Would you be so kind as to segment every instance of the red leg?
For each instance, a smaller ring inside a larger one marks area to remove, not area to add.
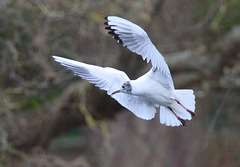
[[[195,113],[189,110],[185,107],[177,100],[175,99],[176,102],[183,107],[186,111],[190,113],[192,117],[195,117]]]
[[[171,109],[173,108],[168,107],[168,110],[169,108],[172,112],[182,124],[184,127],[185,125],[185,120],[177,116],[176,113]]]

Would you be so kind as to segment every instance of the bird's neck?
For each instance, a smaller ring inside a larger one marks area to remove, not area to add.
[[[137,80],[130,80],[131,88],[132,89],[131,93],[134,95],[140,96],[142,94],[141,85],[140,86],[141,83]]]

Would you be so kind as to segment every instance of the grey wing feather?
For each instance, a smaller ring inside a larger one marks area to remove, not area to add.
[[[140,27],[137,25],[125,19],[115,16],[108,16],[106,19],[109,21],[105,24],[111,26],[106,28],[106,29],[110,30],[109,34],[113,35],[115,39],[117,39],[122,44],[130,50],[135,53],[142,56],[142,58],[148,62],[151,60],[152,65],[156,72],[153,74],[159,75],[160,73],[161,77],[157,80],[161,80],[161,82],[165,82],[162,80],[168,80],[169,86],[170,88],[174,89],[173,83],[170,71],[162,55],[156,48],[152,43],[146,32]]]
[[[111,95],[115,90],[119,90],[123,83],[129,80],[130,80],[126,74],[122,71],[117,70],[113,68],[107,67],[101,67],[93,65],[91,65],[76,61],[56,56],[53,56],[53,57],[57,63],[58,62],[62,65],[73,71],[75,75],[77,75],[84,79],[89,80],[91,84],[92,83],[94,84],[101,89],[107,91],[108,95],[109,95],[116,100],[123,106],[130,110],[132,112],[138,117],[148,120],[153,118],[155,116],[156,110],[153,103],[150,102],[144,98],[127,94],[122,93],[118,93],[113,95]]]

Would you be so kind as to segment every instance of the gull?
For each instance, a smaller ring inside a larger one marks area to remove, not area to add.
[[[145,31],[137,25],[123,18],[115,16],[109,16],[104,18],[108,21],[104,23],[109,34],[113,35],[113,37],[119,43],[133,52],[142,56],[143,60],[151,61],[152,67],[148,72],[135,80],[130,80],[126,73],[122,71],[109,67],[102,67],[68,59],[57,56],[52,56],[56,61],[70,70],[76,75],[88,81],[103,90],[107,91],[108,94],[124,107],[131,111],[135,115],[141,119],[150,120],[155,117],[156,109],[160,108],[159,114],[160,118],[160,123],[165,125],[174,127],[175,126],[185,125],[185,120],[191,120],[195,115],[195,96],[192,89],[175,89],[170,71],[162,55],[153,44]]]

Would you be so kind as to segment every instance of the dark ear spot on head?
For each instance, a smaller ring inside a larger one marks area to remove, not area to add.
[[[127,81],[126,83],[127,91],[130,92],[131,92],[132,88],[131,87],[130,81]]]

